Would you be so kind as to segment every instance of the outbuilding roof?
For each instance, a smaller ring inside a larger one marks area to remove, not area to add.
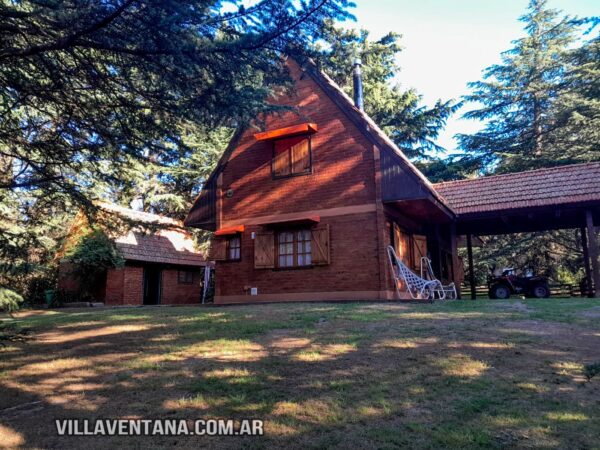
[[[195,246],[191,233],[183,227],[181,222],[173,219],[158,215],[126,208],[112,204],[103,203],[99,205],[101,209],[116,214],[121,217],[140,224],[140,226],[134,226],[124,234],[114,238],[115,244],[127,261],[133,261],[192,266],[204,266],[208,264],[203,255]]]
[[[206,266],[207,262],[201,253],[196,250],[190,235],[184,231],[176,230],[159,230],[153,233],[149,234],[134,231],[130,231],[127,235],[115,239],[115,244],[126,260],[178,265],[199,266]]]
[[[513,210],[547,206],[570,205],[600,201],[600,162],[590,162],[507,174],[488,176],[478,178],[433,184],[434,189],[445,199],[447,203],[458,216],[481,213]]]

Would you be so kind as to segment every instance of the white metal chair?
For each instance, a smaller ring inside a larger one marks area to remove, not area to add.
[[[387,251],[391,269],[394,276],[395,288],[400,297],[400,290],[398,286],[399,281],[404,282],[412,299],[417,300],[433,300],[437,291],[441,299],[445,299],[445,292],[440,281],[436,279],[430,280],[425,279],[413,273],[397,256],[393,247],[388,245]]]
[[[424,256],[420,258],[420,274],[422,278],[430,280],[434,280],[436,279],[431,265],[431,261],[428,257]],[[436,290],[435,294],[437,294],[439,299],[445,299],[454,300],[458,298],[457,293],[456,287],[454,282],[444,286],[440,283],[443,292]]]

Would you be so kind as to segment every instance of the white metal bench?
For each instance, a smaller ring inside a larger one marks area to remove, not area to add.
[[[393,247],[388,245],[387,251],[391,269],[394,276],[394,282],[397,293],[400,297],[399,281],[404,283],[412,299],[417,300],[433,300],[437,292],[441,299],[445,299],[445,292],[443,286],[440,281],[436,279],[430,280],[425,279],[413,273],[397,256]]]
[[[434,280],[436,279],[431,265],[431,261],[428,257],[424,256],[420,258],[420,274],[422,278],[430,280]],[[442,291],[436,290],[435,293],[440,299],[454,300],[458,298],[457,293],[456,287],[454,282],[447,285],[442,285]]]

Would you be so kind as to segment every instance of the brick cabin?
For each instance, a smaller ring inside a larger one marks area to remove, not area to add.
[[[111,205],[102,204],[102,209],[137,225],[124,232],[113,237],[113,241],[125,260],[125,267],[118,269],[110,269],[90,286],[86,287],[95,300],[110,305],[164,305],[202,303],[204,267],[211,265],[195,247],[191,234],[177,221],[165,217]],[[75,297],[82,290],[79,282],[71,273],[69,263],[61,262],[59,266],[59,276],[58,289]],[[80,215],[70,229],[68,240],[75,241],[86,227]]]
[[[216,231],[210,255],[216,262],[215,303],[300,300],[359,300],[392,299],[395,293],[389,271],[385,247],[392,242],[406,263],[416,268],[427,251],[433,256],[434,264],[446,280],[452,280],[451,213],[432,186],[382,131],[325,75],[309,62],[302,66],[290,59],[287,64],[295,83],[294,95],[279,99],[277,103],[293,107],[294,111],[267,118],[265,132],[249,129],[238,132],[208,180],[185,221],[186,225]]]
[[[379,300],[397,298],[385,249],[390,243],[405,263],[418,274],[422,255],[430,257],[435,276],[445,283],[462,281],[464,271],[457,250],[460,235],[465,235],[470,246],[472,234],[493,234],[583,226],[586,214],[592,218],[587,224],[598,222],[600,213],[600,185],[596,182],[577,191],[585,195],[585,202],[575,203],[574,198],[539,182],[539,175],[535,170],[519,177],[530,200],[522,199],[508,176],[501,182],[503,199],[499,199],[487,185],[495,186],[495,177],[433,186],[362,109],[359,71],[355,71],[355,97],[354,101],[310,61],[300,63],[289,58],[287,63],[295,88],[292,94],[276,98],[275,103],[291,107],[291,111],[266,118],[264,129],[249,128],[236,133],[184,221],[185,225],[214,231],[210,259],[216,261],[215,303],[248,303],[260,301]],[[576,182],[581,176],[560,168],[554,183],[567,184],[567,178]],[[587,173],[588,165],[583,164],[580,173]],[[539,208],[530,199],[539,197]],[[598,271],[597,259],[593,259],[594,271]],[[469,250],[468,263],[472,267],[472,254]]]

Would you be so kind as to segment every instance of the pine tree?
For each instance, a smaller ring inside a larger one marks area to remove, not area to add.
[[[600,36],[596,36],[569,52],[569,69],[565,76],[565,87],[554,104],[551,111],[555,125],[549,133],[546,146],[548,159],[568,163],[600,160]]]
[[[178,131],[184,122],[211,128],[250,120],[271,108],[266,100],[271,93],[287,82],[281,54],[305,47],[320,37],[324,20],[346,18],[347,0],[323,0],[298,3],[292,0],[262,0],[252,7],[229,13],[223,12],[222,2],[215,0],[155,0],[139,3],[132,0],[97,2],[70,0],[56,3],[25,1],[0,4],[0,151],[15,169],[0,186],[0,190],[43,186],[45,192],[66,194],[78,201],[88,198],[97,184],[113,185],[126,177],[132,158],[144,163],[153,161],[147,156],[159,154],[172,159],[185,146]]]
[[[230,127],[219,127],[214,129],[188,124],[186,128],[181,130],[182,141],[185,145],[184,150],[173,154],[154,154],[150,163],[142,164],[136,161],[132,161],[131,177],[110,195],[114,200],[124,206],[131,206],[147,212],[155,213],[178,219],[183,219],[187,213],[194,199],[201,189],[203,183],[208,177],[217,163],[232,136],[234,129]]]
[[[484,105],[466,113],[464,117],[488,122],[483,130],[472,135],[458,135],[459,141],[468,158],[474,159],[484,172],[502,172],[517,171],[555,164],[552,154],[547,150],[548,136],[556,127],[556,118],[553,114],[554,107],[565,86],[565,75],[569,69],[569,46],[575,41],[577,26],[575,21],[547,7],[547,0],[531,0],[526,14],[519,19],[525,23],[526,36],[513,42],[515,46],[502,54],[502,63],[485,69],[483,80],[468,84],[473,91],[463,100]]]
[[[600,148],[598,144],[600,125],[600,50],[598,38],[592,39],[575,48],[579,26],[587,21],[573,19],[547,8],[547,0],[531,0],[527,14],[520,18],[525,24],[526,36],[514,42],[515,46],[502,55],[502,63],[485,69],[484,80],[469,84],[474,91],[464,100],[479,103],[483,107],[467,112],[464,117],[487,121],[484,130],[472,135],[459,135],[459,141],[466,154],[451,163],[470,172],[497,173],[518,171],[600,159]],[[581,270],[582,260],[579,231],[574,230],[562,230],[542,233],[525,233],[487,238],[487,246],[477,251],[480,278],[487,273],[487,264],[530,265],[557,281],[574,282],[583,276]],[[466,175],[459,170],[453,174],[458,177]],[[448,172],[438,171],[442,176]]]
[[[348,0],[262,0],[245,9],[241,0],[150,0],[143,2],[128,0],[93,2],[78,0],[47,2],[26,0],[0,3],[0,285],[27,295],[25,279],[49,265],[69,217],[82,208],[92,215],[95,199],[114,200],[127,204],[129,200],[145,194],[144,208],[158,212],[182,212],[198,185],[190,180],[216,159],[211,141],[214,131],[237,126],[274,109],[267,100],[270,94],[290,84],[281,55],[306,49],[323,36],[324,21],[348,18]],[[191,128],[198,139],[208,136],[205,143],[193,143]],[[236,11],[226,12],[223,3],[239,7]],[[137,183],[147,179],[146,187]]]

